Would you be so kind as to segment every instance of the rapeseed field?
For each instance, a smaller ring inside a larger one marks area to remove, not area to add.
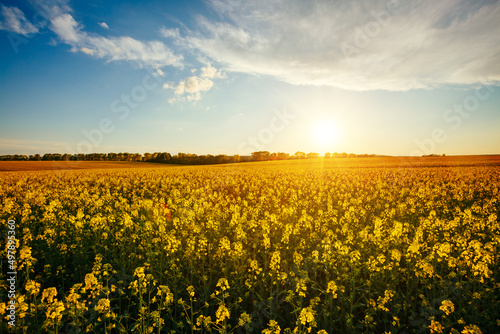
[[[15,220],[16,324],[13,331],[20,333],[321,333],[500,333],[500,202],[500,169],[496,166],[385,168],[381,167],[312,169],[243,164],[235,167],[205,166],[169,168],[146,168],[64,171],[4,172],[0,179],[0,214],[2,225],[0,311],[2,332],[9,330],[7,221]]]

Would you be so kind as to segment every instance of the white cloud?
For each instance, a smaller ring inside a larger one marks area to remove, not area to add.
[[[16,7],[8,7],[3,5],[1,6],[0,23],[0,30],[5,30],[26,36],[33,33],[38,33],[39,29],[35,26],[27,19],[22,11]]]
[[[197,77],[198,76],[191,76],[186,79],[179,82],[177,86],[173,87],[167,84],[164,84],[164,88],[173,88],[175,95],[182,95],[185,93],[195,94],[209,90],[213,87],[213,83],[210,79]]]
[[[84,34],[80,32],[81,28],[78,24],[70,14],[63,14],[52,19],[51,22],[52,23],[51,28],[58,36],[62,41],[73,46],[78,43]]]
[[[208,91],[213,87],[213,81],[207,78],[203,78],[195,76],[191,76],[183,80],[179,81],[177,85],[166,83],[163,86],[164,89],[172,89],[176,97],[168,100],[169,103],[173,103],[177,101],[182,102],[186,101],[195,102],[201,100],[201,93]]]
[[[174,88],[174,93],[177,95],[183,95],[185,91],[186,85],[185,81],[180,81],[178,85]]]
[[[346,0],[337,1],[321,0],[310,2],[299,0],[258,0],[254,1],[232,0],[211,0],[209,3],[222,19],[216,23],[203,17],[198,18],[199,31],[190,33],[187,37],[178,37],[177,41],[185,46],[198,49],[206,56],[226,66],[226,70],[268,75],[293,84],[306,85],[327,85],[354,90],[406,90],[416,87],[433,87],[445,84],[476,84],[480,78],[491,76],[494,81],[500,81],[500,36],[498,22],[500,15],[500,2],[459,0],[437,2],[429,0],[414,2],[399,0],[350,1]],[[206,69],[207,79],[211,70]]]
[[[168,29],[164,27],[163,26],[160,30],[160,33],[163,37],[168,38],[179,38],[180,36],[179,30],[178,28],[172,29]]]
[[[83,47],[79,50],[82,52],[87,54],[92,55],[94,54],[94,51],[90,49],[86,48],[88,47]]]
[[[186,86],[185,91],[189,93],[196,93],[204,91],[207,91],[211,89],[213,85],[213,81],[209,79],[205,78],[201,78],[194,76],[192,76],[187,78]]]
[[[189,101],[197,101],[201,99],[201,95],[200,92],[197,92],[197,93],[190,95],[186,96],[186,99]]]
[[[71,46],[71,52],[83,52],[89,55],[109,61],[129,61],[134,62],[141,66],[149,66],[155,69],[155,75],[164,76],[161,67],[168,66],[182,67],[183,56],[175,54],[163,43],[159,41],[151,41],[145,42],[134,39],[128,36],[114,37],[106,37],[96,34],[87,33],[82,25],[77,22],[70,13],[72,11],[65,0],[33,0],[34,9],[44,18],[51,22],[49,27],[58,37],[61,41]],[[19,33],[38,32],[37,28],[33,26],[25,19],[24,15],[19,9],[2,6],[3,17],[14,17],[17,21],[7,20],[8,27],[4,27],[5,23],[1,22],[1,28],[12,30],[17,29]],[[98,24],[105,29],[110,29],[104,21]]]
[[[105,37],[98,35],[91,35],[84,31],[82,26],[78,24],[70,14],[66,13],[55,17],[51,20],[51,28],[63,42],[73,47],[74,50],[79,50],[93,56],[111,61],[133,61],[137,63],[141,66],[148,65],[156,68],[156,73],[161,76],[164,72],[159,68],[167,65],[182,67],[182,56],[174,54],[166,45],[159,41],[142,42],[127,36],[117,37]]]
[[[201,68],[201,72],[202,72],[201,76],[205,78],[211,78],[209,79],[216,78],[223,78],[227,77],[222,73],[222,71],[217,69],[210,64],[209,64],[206,66]]]
[[[64,14],[72,12],[72,10],[68,4],[68,0],[32,0],[31,3],[33,4],[35,11],[39,14],[44,18],[49,21],[53,18]]]

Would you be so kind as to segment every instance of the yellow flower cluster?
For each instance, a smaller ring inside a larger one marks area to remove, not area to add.
[[[443,302],[442,300],[442,305],[438,308],[441,310],[447,315],[451,314],[455,309],[454,304],[449,300],[444,300]]]

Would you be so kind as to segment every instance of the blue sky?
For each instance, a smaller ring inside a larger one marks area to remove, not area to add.
[[[451,154],[500,154],[500,5],[498,1],[351,1],[248,1],[226,0],[186,1],[97,1],[31,0],[32,1],[0,1],[0,154],[120,152],[155,152],[244,155],[257,150],[282,151],[375,153],[392,155]]]

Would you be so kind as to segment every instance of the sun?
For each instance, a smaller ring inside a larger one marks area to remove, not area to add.
[[[312,127],[312,140],[314,145],[317,149],[322,151],[327,151],[333,148],[337,141],[339,132],[337,126],[330,120],[318,120]],[[320,153],[326,153],[322,152]]]

